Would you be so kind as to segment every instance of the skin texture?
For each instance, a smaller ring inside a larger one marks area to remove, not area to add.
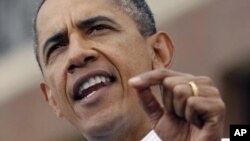
[[[214,86],[209,78],[191,75],[173,71],[167,69],[171,62],[173,54],[174,48],[167,34],[163,32],[159,32],[149,37],[143,37],[139,32],[134,21],[119,9],[115,4],[108,0],[47,0],[41,8],[37,18],[38,44],[38,54],[44,74],[44,82],[41,83],[41,89],[44,94],[47,101],[59,117],[64,117],[72,123],[89,141],[134,141],[142,139],[153,127],[163,140],[180,141],[216,141],[220,138],[222,131],[225,107],[221,99],[220,94]],[[73,87],[77,80],[83,76],[100,70],[110,73],[116,77],[116,81],[106,89],[102,91],[102,95],[97,98],[91,104],[84,104],[75,101],[71,98],[73,94]],[[199,89],[199,97],[192,97],[192,92],[188,82],[192,80],[195,81]],[[44,46],[48,39],[59,33],[63,35],[55,42],[50,42],[44,49]],[[81,24],[88,19],[94,19],[99,19],[95,23],[88,26]],[[48,58],[48,53],[52,47],[56,48]],[[159,89],[159,84],[162,89],[162,99]],[[105,20],[99,17],[105,17],[111,20]]]

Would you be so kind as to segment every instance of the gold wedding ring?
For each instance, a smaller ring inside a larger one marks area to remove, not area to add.
[[[191,81],[188,83],[191,87],[192,91],[192,96],[193,96],[197,97],[198,95],[198,88],[194,81]]]

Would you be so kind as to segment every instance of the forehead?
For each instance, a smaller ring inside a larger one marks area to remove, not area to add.
[[[44,17],[46,19],[50,19],[50,17],[55,16],[60,17],[60,15],[64,15],[65,16],[63,17],[69,16],[73,16],[76,11],[79,15],[86,16],[90,15],[96,12],[106,12],[114,10],[117,10],[117,6],[115,3],[116,0],[45,0],[45,1],[39,12],[38,17],[38,21],[40,22],[44,21]],[[66,15],[64,14],[68,13],[68,15]]]
[[[38,40],[40,44],[44,38],[47,38],[43,36],[45,35],[49,35],[54,34],[61,31],[62,30],[67,30],[68,26],[73,26],[78,22],[85,19],[95,16],[99,16],[99,15],[108,17],[112,19],[117,19],[119,16],[119,19],[126,14],[120,14],[122,13],[118,6],[115,4],[114,0],[46,0],[46,1],[41,8],[38,14],[37,19],[37,29],[39,37]]]

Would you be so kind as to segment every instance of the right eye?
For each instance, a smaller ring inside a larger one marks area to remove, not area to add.
[[[87,33],[91,36],[101,35],[105,33],[109,30],[114,30],[111,26],[102,24],[94,26],[92,28],[91,27]]]
[[[58,50],[67,46],[67,43],[65,42],[60,42],[62,43],[58,43],[51,46],[47,54],[47,63],[51,57],[52,54],[53,56],[53,52],[54,53]]]

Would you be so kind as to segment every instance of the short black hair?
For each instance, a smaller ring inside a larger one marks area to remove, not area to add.
[[[153,14],[152,14],[151,10],[147,4],[145,0],[115,0],[115,1],[121,9],[122,10],[130,17],[133,19],[136,24],[138,29],[142,36],[147,37],[145,36],[149,36],[157,32],[157,31]]]
[[[155,22],[154,17],[148,5],[145,0],[114,0],[118,5],[127,15],[133,19],[136,24],[139,31],[142,36],[145,37],[152,35],[157,32],[156,26]],[[38,55],[38,39],[37,26],[36,28],[37,22],[37,17],[40,10],[42,6],[46,0],[42,0],[42,1],[39,5],[33,21],[33,29],[34,37],[33,35],[34,48],[35,56],[41,71],[42,71],[43,73],[42,68]]]

